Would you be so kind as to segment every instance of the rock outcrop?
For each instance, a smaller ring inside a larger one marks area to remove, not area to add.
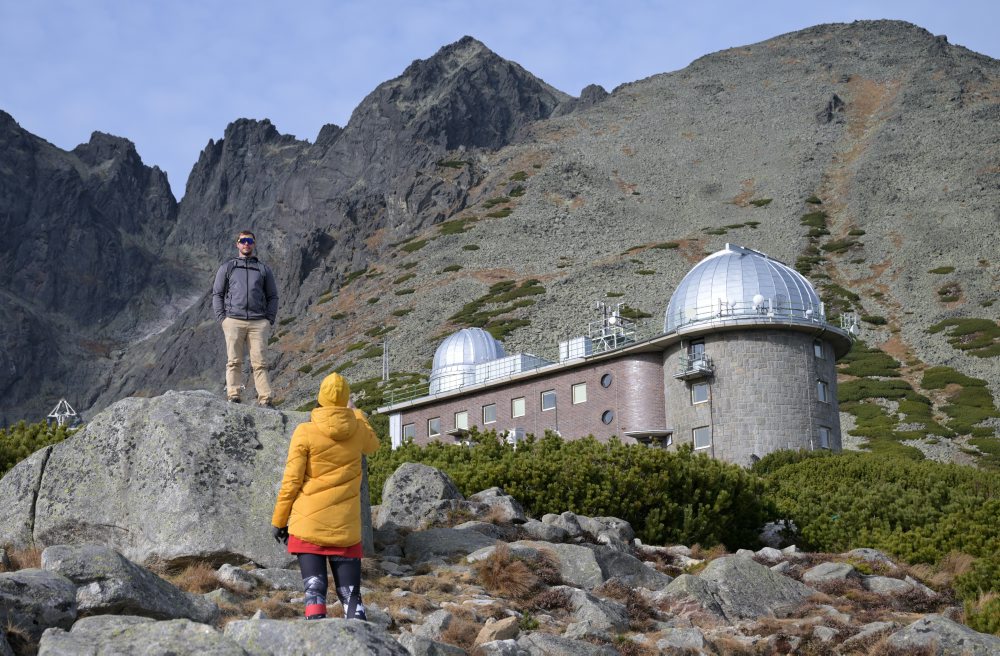
[[[231,404],[206,392],[171,392],[152,399],[131,398],[120,401],[94,418],[82,432],[23,461],[0,480],[0,497],[11,501],[0,506],[0,544],[37,545],[100,543],[114,548],[132,560],[177,562],[198,559],[219,563],[252,561],[264,566],[283,566],[295,560],[271,537],[269,521],[284,468],[291,432],[307,415]]]

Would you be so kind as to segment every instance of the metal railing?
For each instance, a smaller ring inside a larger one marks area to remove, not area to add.
[[[822,303],[815,305],[811,304],[805,305],[793,303],[786,300],[759,297],[751,301],[739,301],[729,302],[721,298],[711,305],[683,308],[673,314],[670,322],[675,329],[695,322],[736,320],[752,318],[760,320],[779,319],[790,319],[798,321],[825,322],[825,309]]]
[[[714,365],[711,359],[706,356],[702,353],[684,353],[679,356],[679,367],[674,377],[680,379],[687,380],[704,377],[708,377],[712,375],[714,371]]]

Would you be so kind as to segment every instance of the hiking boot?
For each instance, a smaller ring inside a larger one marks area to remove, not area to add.
[[[273,402],[272,404],[271,400],[267,399],[268,400],[262,400],[258,402],[258,406],[261,408],[268,408],[273,409],[274,407]]]
[[[240,397],[229,397],[227,402],[232,403],[239,404],[242,402],[241,401]]]

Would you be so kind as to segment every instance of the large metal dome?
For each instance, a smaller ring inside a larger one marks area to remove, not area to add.
[[[775,321],[786,320],[796,322],[825,320],[822,304],[815,290],[806,278],[793,269],[756,251],[727,243],[725,248],[703,259],[685,276],[670,299],[665,315],[665,332],[671,332],[693,323],[756,319]]]
[[[447,391],[475,383],[476,378],[475,374],[476,364],[495,360],[506,356],[503,346],[486,330],[479,328],[465,328],[447,337],[438,347],[433,359],[429,390],[431,394]]]

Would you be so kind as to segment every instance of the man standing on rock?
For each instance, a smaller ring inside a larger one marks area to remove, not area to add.
[[[241,231],[237,239],[238,256],[223,264],[216,274],[213,289],[213,310],[223,329],[227,353],[226,381],[228,401],[240,404],[243,355],[248,342],[259,406],[272,407],[272,392],[268,378],[265,350],[270,328],[274,323],[278,307],[278,292],[274,276],[270,269],[255,256],[255,235],[249,231]]]

